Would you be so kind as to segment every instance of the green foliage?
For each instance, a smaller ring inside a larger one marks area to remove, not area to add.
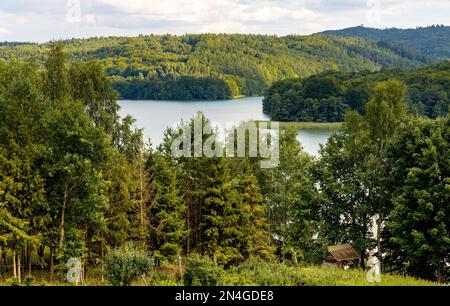
[[[343,120],[347,111],[352,110],[358,111],[361,115],[365,114],[365,106],[376,93],[376,83],[393,79],[397,79],[406,83],[408,111],[432,118],[436,118],[447,114],[450,103],[450,86],[449,61],[418,69],[405,71],[401,70],[384,70],[377,72],[364,71],[359,73],[328,72],[303,79],[290,79],[277,82],[266,91],[264,102],[264,112],[270,116],[272,120],[283,121],[339,122]]]
[[[221,100],[230,99],[234,96],[230,86],[225,80],[208,77],[204,77],[200,78],[192,77],[181,77],[177,79],[165,81],[140,79],[125,80],[119,79],[114,82],[114,89],[121,93],[121,99],[133,99],[170,100]]]
[[[305,153],[296,139],[297,129],[289,129],[282,132],[280,143],[280,165],[272,169],[256,169],[263,193],[267,203],[267,213],[271,233],[278,247],[277,254],[294,262],[311,263],[321,262],[321,254],[324,248],[321,233],[317,239],[313,238],[320,232],[320,220],[317,213],[316,191],[314,187],[314,182],[311,178],[310,171],[313,165],[311,157]]]
[[[28,287],[32,286],[35,280],[35,278],[33,276],[29,275],[24,278],[24,282],[25,286],[29,286]]]
[[[352,71],[369,70],[377,70],[383,67],[415,67],[423,64],[427,59],[412,57],[393,48],[363,39],[321,35],[276,37],[263,35],[221,34],[180,35],[154,35],[134,37],[118,37],[79,39],[68,40],[60,43],[44,44],[8,44],[0,46],[0,58],[7,60],[18,58],[37,60],[41,63],[45,63],[47,48],[64,44],[71,61],[98,59],[106,68],[106,72],[112,79],[115,87],[124,99],[222,99],[242,95],[261,95],[273,82],[288,78],[299,77],[303,78],[328,70]],[[52,57],[59,60],[51,62],[47,85],[53,99],[59,97],[66,93],[67,75],[61,64],[63,59],[54,47]],[[89,90],[89,82],[85,88]],[[63,89],[60,94],[57,89]]]
[[[22,271],[17,271],[18,263],[25,251],[32,251],[26,258],[48,264],[52,272],[56,265],[62,267],[62,262],[69,257],[85,258],[89,250],[101,262],[109,245],[122,244],[129,234],[126,227],[117,230],[115,226],[131,223],[130,209],[133,189],[131,162],[139,133],[133,130],[129,120],[123,123],[117,114],[118,106],[115,93],[100,64],[94,61],[69,65],[61,43],[51,44],[51,50],[43,71],[31,63],[0,63],[0,239],[3,247],[12,251],[17,263],[13,267],[20,283]],[[112,162],[121,160],[121,177],[111,177]],[[44,256],[47,250],[50,254],[50,265]],[[129,178],[119,183],[116,179]],[[115,237],[110,235],[115,228]],[[117,221],[126,219],[122,224]]]
[[[203,142],[208,140],[218,157],[175,157],[171,155],[171,146],[185,128],[193,129],[194,119],[166,132],[165,142],[156,150],[145,148],[141,130],[135,129],[133,117],[118,117],[117,95],[102,66],[110,55],[104,47],[104,58],[69,64],[61,44],[52,44],[50,55],[42,68],[30,63],[0,62],[0,248],[18,283],[22,283],[22,267],[39,263],[48,266],[51,283],[55,267],[64,267],[68,257],[80,258],[83,268],[105,269],[109,281],[115,285],[129,285],[153,266],[152,259],[144,252],[123,247],[136,242],[156,259],[160,275],[151,278],[154,283],[178,284],[183,270],[181,261],[169,268],[165,265],[183,256],[188,258],[184,282],[189,285],[243,284],[247,285],[362,284],[363,272],[326,272],[317,268],[304,268],[304,264],[320,264],[329,244],[351,243],[361,255],[377,244],[385,270],[445,281],[449,253],[448,242],[449,119],[421,119],[407,115],[407,108],[435,117],[443,116],[448,90],[448,62],[409,72],[393,71],[353,74],[332,72],[305,79],[277,83],[273,88],[277,103],[264,105],[281,116],[299,115],[318,121],[338,121],[347,109],[356,109],[346,113],[342,131],[332,136],[317,160],[305,153],[296,139],[296,124],[285,124],[280,137],[280,165],[273,169],[260,169],[260,158],[245,157],[232,159],[220,157],[225,149],[213,129],[203,136]],[[321,36],[305,38],[232,35],[195,35],[181,37],[155,36],[145,45],[130,51],[147,50],[148,45],[156,44],[153,54],[166,55],[165,60],[151,63],[156,66],[178,59],[177,74],[165,66],[167,75],[133,76],[146,82],[180,80],[188,73],[200,79],[211,77],[229,85],[233,94],[257,92],[274,80],[295,73],[296,66],[288,61],[307,49],[322,56],[336,52],[331,46],[350,43],[367,44],[361,40],[343,40]],[[197,57],[184,58],[186,53],[200,52],[197,67],[218,66],[203,73],[181,68]],[[71,57],[86,58],[98,45],[97,40],[81,40],[93,47],[75,55],[74,42],[66,42]],[[280,73],[266,62],[282,55],[291,68]],[[418,282],[393,277],[388,283],[413,284]],[[108,74],[113,65],[125,67],[118,52],[116,62],[109,62]],[[200,113],[196,117],[206,130],[210,122]],[[292,98],[286,112],[280,92]],[[149,37],[138,37],[129,44],[138,44]],[[313,73],[315,55],[310,54],[312,70],[302,73]],[[146,65],[152,57],[139,52]],[[377,236],[373,238],[373,220],[377,221]],[[110,38],[111,46],[125,38]],[[276,255],[284,264],[270,263]],[[234,52],[240,54],[231,62],[227,62]],[[289,42],[288,51],[282,42]],[[113,74],[120,79],[120,70]]]
[[[50,44],[50,50],[48,56],[48,58],[45,63],[45,67],[46,69],[44,86],[46,95],[53,101],[60,100],[67,98],[69,91],[68,69],[67,64],[67,56],[63,50],[64,48],[63,44],[59,42],[54,42]]]
[[[220,285],[227,286],[302,286],[304,283],[298,269],[284,264],[274,263],[252,259],[238,266],[225,271],[221,279]]]
[[[384,274],[383,272],[381,283],[367,283],[367,271],[356,269],[345,271],[343,269],[333,268],[307,267],[297,269],[299,270],[299,276],[304,282],[306,286],[437,286],[438,284],[427,281],[415,279],[415,278],[396,275]]]
[[[445,280],[445,275],[446,264],[449,260],[450,248],[450,241],[448,233],[450,228],[449,207],[450,166],[449,161],[450,155],[450,121],[446,119],[431,121],[418,118],[414,118],[404,125],[397,134],[396,138],[389,148],[388,155],[393,161],[390,174],[393,178],[393,185],[394,207],[392,215],[387,224],[386,243],[389,250],[389,257],[390,267],[393,271],[405,273],[418,277],[430,279],[437,279],[442,282]]]
[[[17,278],[9,278],[11,279],[7,279],[7,281],[6,281],[8,285],[12,287],[16,287],[20,286],[20,283]]]
[[[168,160],[158,152],[151,152],[146,163],[146,168],[149,172],[150,214],[150,243],[151,249],[155,252],[154,257],[159,258],[168,259],[174,261],[181,255],[183,244],[188,234],[183,217],[185,213],[185,207],[176,185],[176,173]]]
[[[359,37],[379,41],[378,45],[387,47],[391,49],[397,54],[401,54],[409,58],[424,59],[428,56],[445,59],[450,57],[450,26],[436,25],[428,27],[420,27],[413,29],[400,29],[396,28],[380,29],[367,28],[360,26],[341,30],[324,32],[324,34],[348,37]]]
[[[223,272],[221,268],[217,267],[213,261],[209,257],[205,256],[201,256],[197,254],[193,254],[187,259],[186,266],[186,270],[184,274],[184,286],[215,286],[219,283],[220,277]]]
[[[315,176],[320,186],[320,214],[323,221],[328,240],[333,244],[351,242],[356,250],[361,254],[365,254],[367,249],[371,249],[376,242],[380,253],[380,232],[381,224],[389,215],[392,205],[386,179],[388,177],[387,170],[389,166],[385,157],[387,144],[391,141],[396,131],[406,115],[406,88],[404,84],[396,80],[390,80],[376,85],[372,97],[366,105],[366,116],[362,117],[355,111],[347,113],[346,120],[342,133],[335,134],[321,150],[321,157],[314,169]],[[372,224],[374,217],[377,221],[378,231],[374,234]],[[376,241],[371,238],[376,234]]]
[[[192,131],[195,120],[207,127],[209,121],[200,113],[189,122],[184,123],[175,130],[169,129],[166,133],[166,139],[160,149],[172,162],[177,169],[177,182],[186,205],[186,228],[189,232],[187,239],[187,254],[194,252],[212,257],[218,264],[227,265],[239,263],[252,256],[270,257],[272,252],[265,213],[265,209],[261,206],[262,198],[259,192],[259,183],[252,175],[251,171],[245,172],[243,167],[239,168],[228,159],[221,157],[209,158],[205,157],[193,158],[172,158],[170,148],[173,142],[187,126]],[[223,145],[218,141],[213,145],[216,152],[224,151]],[[203,141],[216,138],[215,131],[203,136]],[[246,163],[246,159],[240,159],[241,163]]]
[[[145,252],[132,248],[114,249],[106,258],[105,271],[106,279],[114,286],[130,286],[137,278],[145,276],[152,272],[153,266],[153,259],[148,256]]]
[[[225,286],[436,286],[436,283],[405,277],[387,274],[382,274],[382,282],[377,284],[368,283],[366,276],[367,271],[356,269],[346,271],[336,268],[323,268],[315,266],[290,266],[285,264],[273,263],[257,260],[250,260],[237,267],[234,267],[225,271],[220,280],[220,285]]]
[[[256,257],[265,259],[269,259],[273,257],[274,249],[271,243],[271,239],[269,230],[269,226],[267,218],[267,209],[265,205],[264,198],[261,192],[256,176],[252,173],[251,169],[247,169],[243,177],[240,182],[239,189],[239,193],[242,197],[243,212],[241,214],[241,219],[240,223],[243,228],[245,242],[243,242],[245,258],[251,257]]]

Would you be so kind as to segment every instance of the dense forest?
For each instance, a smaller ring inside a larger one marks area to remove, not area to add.
[[[237,35],[204,34],[179,36],[165,35],[161,36],[155,35],[132,37],[116,37],[67,40],[63,42],[69,55],[71,61],[98,59],[105,68],[122,98],[131,99],[223,99],[232,96],[244,96],[261,95],[275,81],[296,77],[305,77],[329,70],[347,71],[378,70],[383,67],[394,67],[411,68],[430,63],[431,59],[386,44],[382,45],[365,39],[318,35],[308,36],[289,36],[283,37],[256,35]],[[33,59],[44,65],[50,44],[0,43],[0,60]]]
[[[376,83],[394,78],[404,81],[408,85],[407,96],[407,103],[409,112],[433,118],[447,115],[450,103],[450,61],[440,63],[422,68],[409,70],[393,69],[384,69],[377,72],[364,71],[357,73],[333,72],[327,72],[304,79],[289,79],[277,82],[266,92],[264,102],[264,112],[270,116],[272,120],[285,121],[343,122],[347,110],[355,110],[363,115],[365,111],[365,106],[373,92]]]
[[[393,48],[398,47],[412,50],[423,56],[444,59],[450,58],[450,26],[438,25],[427,27],[420,27],[413,29],[400,29],[396,28],[380,29],[369,28],[362,26],[338,30],[328,31],[321,33],[328,35],[336,35],[346,37],[358,37],[372,40],[380,42],[381,45],[388,44]]]
[[[31,283],[36,272],[46,270],[50,282],[62,279],[69,258],[80,258],[82,262],[81,282],[86,281],[95,269],[112,285],[129,285],[138,277],[151,274],[150,270],[156,268],[166,272],[158,284],[180,284],[190,285],[243,284],[308,284],[307,277],[297,273],[296,267],[321,264],[329,244],[351,243],[364,260],[367,250],[378,248],[384,271],[444,282],[449,277],[450,179],[450,117],[433,120],[407,114],[407,87],[402,81],[390,80],[377,83],[372,91],[363,116],[355,112],[347,113],[344,128],[329,139],[316,160],[305,153],[296,139],[297,131],[288,129],[280,137],[280,166],[272,169],[261,169],[257,158],[205,158],[173,157],[170,151],[171,144],[192,121],[167,130],[164,143],[157,148],[143,145],[142,131],[134,129],[132,117],[118,117],[117,95],[99,60],[68,62],[62,44],[54,43],[43,68],[28,62],[0,63],[0,278],[9,277],[10,284]],[[199,113],[198,117],[206,124],[209,120]],[[379,231],[372,229],[374,219]],[[205,139],[215,135],[212,131]]]

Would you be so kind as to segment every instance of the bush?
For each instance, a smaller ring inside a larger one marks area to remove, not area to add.
[[[299,272],[299,269],[284,264],[267,262],[259,259],[251,259],[239,266],[227,270],[221,280],[221,285],[228,286],[301,286],[305,284]]]
[[[24,282],[26,286],[32,286],[34,281],[35,281],[35,278],[33,276],[29,275],[24,278]]]
[[[20,284],[17,278],[10,278],[6,280],[6,283],[10,286],[15,287],[20,286]]]
[[[105,278],[114,286],[130,286],[132,282],[141,276],[143,277],[152,271],[153,265],[153,259],[143,252],[135,249],[118,249],[112,251],[106,259],[105,266]]]
[[[185,286],[216,286],[218,283],[220,278],[223,271],[221,268],[215,266],[214,262],[208,257],[195,254],[188,258],[186,266],[186,271],[184,275],[184,282]]]

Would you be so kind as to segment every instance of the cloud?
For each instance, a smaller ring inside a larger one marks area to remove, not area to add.
[[[281,7],[277,1],[248,1],[226,0],[193,0],[189,1],[179,0],[133,0],[129,1],[111,0],[100,0],[101,3],[111,6],[118,12],[126,13],[130,16],[144,16],[149,19],[156,20],[173,20],[197,23],[208,21],[224,20],[243,23],[248,22],[271,22],[283,19],[288,20],[303,18],[310,19],[318,16],[312,11],[304,8],[292,9]]]
[[[2,40],[27,41],[46,41],[57,38],[121,35],[155,34],[168,33],[177,34],[207,32],[236,33],[259,33],[285,35],[290,34],[308,34],[325,30],[343,28],[363,24],[376,27],[413,27],[441,23],[448,24],[448,13],[450,9],[450,1],[434,0],[425,1],[413,0],[188,0],[41,0],[0,0],[0,25]]]

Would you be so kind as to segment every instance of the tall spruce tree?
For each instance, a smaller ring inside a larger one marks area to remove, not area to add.
[[[187,236],[187,232],[184,218],[186,208],[177,188],[176,173],[168,160],[159,152],[150,152],[145,165],[146,169],[149,174],[149,204],[150,244],[151,249],[158,260],[165,259],[173,261],[181,255],[184,243]]]
[[[240,223],[245,234],[244,238],[246,242],[242,251],[246,258],[253,257],[259,257],[265,259],[269,259],[273,257],[274,251],[272,244],[272,238],[270,235],[266,208],[263,196],[261,193],[258,181],[256,177],[253,173],[251,167],[247,167],[247,170],[244,170],[243,178],[240,178],[239,189],[239,194],[241,195],[243,208]],[[241,161],[241,163],[245,163],[245,161]]]

